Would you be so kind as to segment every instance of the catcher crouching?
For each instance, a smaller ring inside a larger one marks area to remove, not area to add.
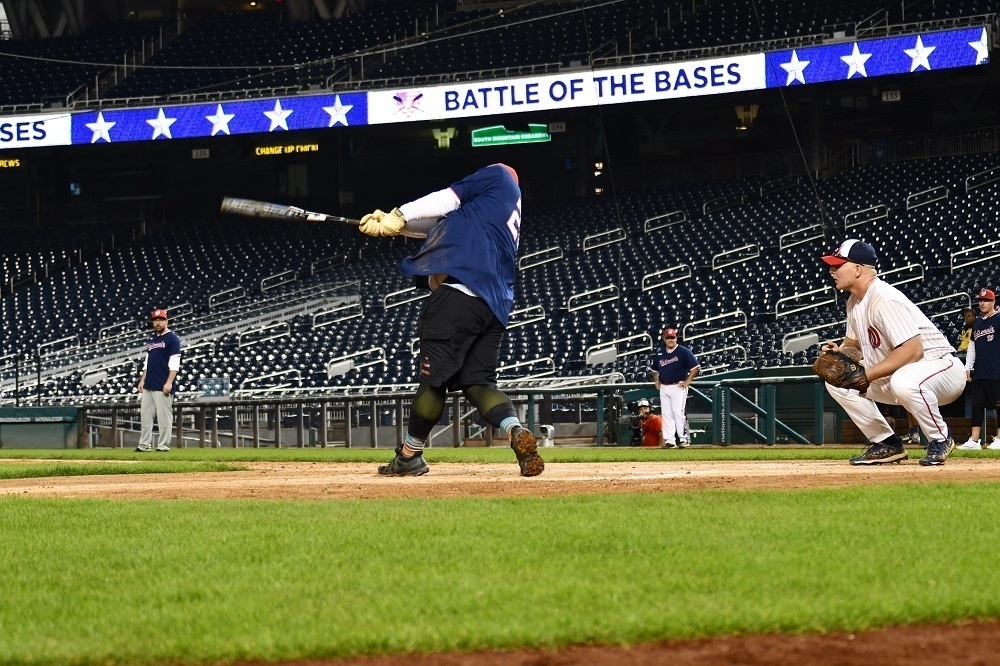
[[[873,465],[900,462],[909,458],[902,439],[896,435],[875,403],[900,404],[916,418],[929,443],[920,465],[931,466],[943,464],[955,446],[939,407],[951,403],[961,395],[965,384],[964,366],[954,355],[955,350],[938,328],[900,291],[877,277],[878,258],[873,246],[856,239],[847,239],[831,254],[822,257],[838,290],[848,292],[846,333],[842,343],[827,342],[812,369],[825,381],[829,392],[871,443],[861,455],[850,459],[851,465]]]

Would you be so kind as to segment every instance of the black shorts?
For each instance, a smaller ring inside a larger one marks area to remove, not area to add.
[[[1000,401],[1000,380],[986,379],[979,380],[975,378],[970,384],[972,411],[972,424],[982,426],[983,409],[999,409],[998,404]]]
[[[471,296],[447,286],[440,286],[428,298],[419,322],[420,352],[418,380],[433,387],[444,386],[449,389],[478,385],[496,386],[500,346],[505,330],[483,299]]]

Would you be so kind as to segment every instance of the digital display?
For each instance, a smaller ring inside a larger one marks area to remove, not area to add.
[[[471,143],[473,147],[478,147],[547,142],[552,140],[545,124],[529,124],[527,130],[509,130],[505,127],[500,125],[474,129],[471,133]]]

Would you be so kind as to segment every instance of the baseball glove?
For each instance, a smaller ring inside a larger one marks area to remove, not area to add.
[[[813,365],[814,373],[830,384],[841,388],[854,389],[863,394],[869,389],[869,383],[864,368],[860,363],[843,353],[834,351],[826,351],[817,358]]]

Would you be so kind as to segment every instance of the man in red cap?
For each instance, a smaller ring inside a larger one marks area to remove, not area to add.
[[[677,343],[677,328],[666,328],[662,336],[663,343],[654,356],[651,366],[655,386],[660,393],[663,428],[664,447],[669,448],[679,447],[685,448],[691,443],[686,416],[686,404],[689,385],[698,374],[700,367],[695,355],[689,349]]]
[[[1000,409],[1000,334],[1000,315],[996,309],[995,292],[987,288],[982,288],[978,293],[979,316],[975,318],[965,364],[967,379],[971,383],[972,421],[971,435],[969,440],[958,448],[968,450],[977,450],[982,448],[979,440],[987,409]],[[992,442],[986,448],[994,450],[1000,449],[1000,422]]]
[[[641,433],[641,439],[640,444],[644,447],[663,447],[663,432],[662,419],[658,416],[652,413],[649,400],[643,398],[638,401],[637,406],[639,417],[639,429]],[[636,445],[635,440],[631,444]]]
[[[161,308],[155,308],[151,314],[152,325],[154,330],[147,343],[147,353],[142,376],[138,384],[138,391],[141,396],[140,410],[141,428],[137,452],[150,452],[152,448],[152,432],[154,416],[158,425],[157,452],[168,452],[172,434],[173,419],[172,400],[178,388],[174,382],[180,366],[181,343],[179,337],[168,328],[167,311]]]
[[[954,355],[955,349],[935,325],[898,289],[878,278],[876,273],[877,255],[872,246],[857,239],[847,239],[834,252],[822,258],[837,289],[848,292],[846,333],[842,343],[826,342],[823,351],[839,351],[861,361],[870,386],[865,393],[827,384],[827,389],[871,443],[864,453],[850,460],[851,465],[876,465],[902,461],[909,457],[902,442],[874,403],[899,404],[916,418],[929,444],[920,465],[942,465],[955,445],[940,411],[940,405],[952,403],[963,392],[965,381],[963,365]]]

